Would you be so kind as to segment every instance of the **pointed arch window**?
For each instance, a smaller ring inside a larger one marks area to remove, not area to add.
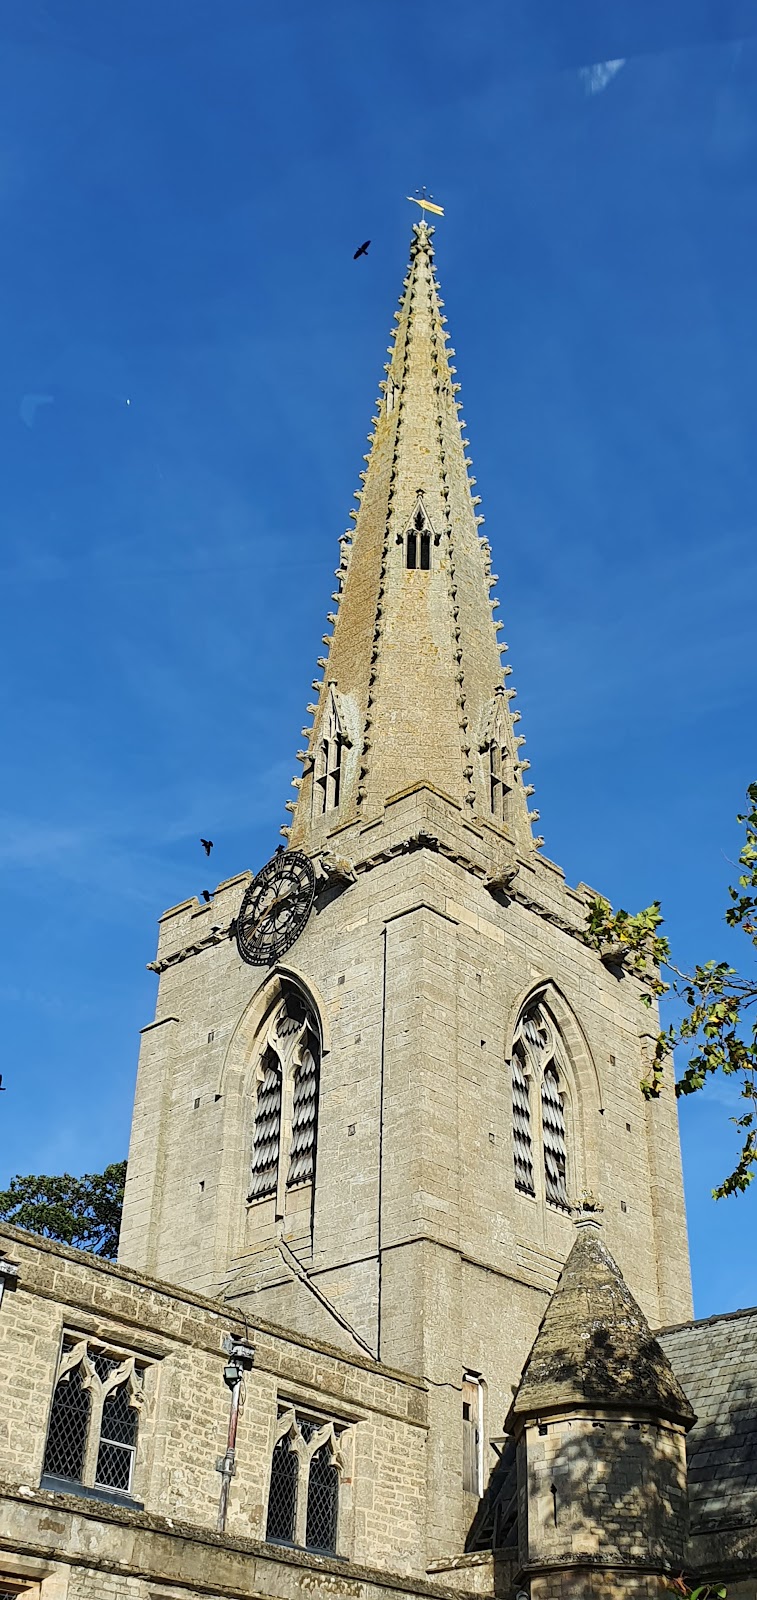
[[[116,1353],[90,1339],[65,1338],[62,1349],[50,1417],[43,1467],[43,1487],[47,1478],[49,1487],[63,1487],[68,1483],[130,1495],[132,1485],[137,1442],[139,1412],[144,1399],[143,1376],[133,1356]]]
[[[405,551],[405,565],[408,570],[430,571],[431,567],[431,557],[432,543],[438,542],[425,508],[422,495],[419,495],[414,512],[404,537]]]
[[[515,1033],[512,1056],[513,1163],[515,1187],[523,1193],[533,1196],[537,1194],[537,1173],[539,1186],[549,1206],[568,1211],[568,1152],[565,1075],[562,1060],[564,1046],[555,1022],[543,998],[539,997],[530,1003],[522,1015]]]
[[[333,1422],[307,1417],[289,1408],[279,1416],[271,1466],[266,1532],[266,1540],[295,1545],[333,1555],[337,1550],[340,1477],[343,1466],[339,1437]]]
[[[275,1196],[277,1217],[284,1217],[287,1192],[314,1181],[315,1173],[320,1050],[320,1033],[315,1014],[294,989],[288,989],[276,1008],[267,1026],[258,1069],[254,1127],[253,1131],[249,1203]]]
[[[331,686],[316,751],[314,782],[314,808],[317,815],[323,815],[338,808],[341,798],[344,754],[349,742],[346,738],[333,686]]]

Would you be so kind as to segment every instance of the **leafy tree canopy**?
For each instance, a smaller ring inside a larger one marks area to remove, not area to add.
[[[6,1190],[0,1192],[0,1219],[42,1235],[111,1259],[116,1255],[126,1173],[126,1160],[108,1165],[101,1174],[46,1176],[15,1176]]]
[[[673,992],[684,1007],[682,1019],[658,1033],[648,1075],[640,1085],[647,1099],[660,1096],[666,1060],[680,1044],[688,1053],[688,1061],[676,1084],[676,1095],[689,1095],[702,1089],[710,1076],[720,1073],[736,1077],[744,1104],[742,1115],[731,1118],[743,1143],[734,1169],[713,1192],[715,1199],[745,1190],[753,1180],[757,1166],[757,971],[742,974],[724,962],[708,961],[685,973],[673,964],[668,940],[660,932],[663,920],[659,901],[633,915],[623,910],[614,912],[608,901],[597,897],[590,905],[587,918],[588,941],[608,958],[617,959],[640,977],[646,986],[645,1001],[651,1007],[652,999]],[[757,950],[757,782],[747,789],[748,810],[737,819],[745,828],[745,840],[739,856],[740,875],[736,886],[729,886],[725,922],[741,930]]]

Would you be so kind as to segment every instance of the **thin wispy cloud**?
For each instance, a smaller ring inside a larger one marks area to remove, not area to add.
[[[587,94],[595,95],[603,92],[617,75],[625,64],[625,58],[617,58],[585,66],[579,69],[579,77]]]

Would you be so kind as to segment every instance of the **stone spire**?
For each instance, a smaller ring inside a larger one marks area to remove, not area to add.
[[[524,771],[510,703],[515,691],[506,687],[498,635],[489,542],[479,534],[478,496],[474,496],[451,357],[433,261],[432,230],[424,221],[414,225],[410,261],[373,426],[353,529],[342,536],[334,606],[314,688],[313,727],[302,730],[309,742],[298,758],[304,763],[290,829],[283,829],[292,846],[318,851],[334,828],[380,817],[387,800],[417,786],[428,785],[453,801],[466,817],[489,821],[522,851],[533,848]]]
[[[509,1432],[522,1420],[566,1409],[613,1408],[651,1413],[689,1428],[696,1418],[667,1358],[599,1233],[599,1225],[585,1217],[578,1222],[579,1232],[545,1312],[512,1403],[506,1426]]]

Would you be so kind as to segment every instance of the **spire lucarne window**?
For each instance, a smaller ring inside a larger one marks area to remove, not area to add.
[[[550,1205],[563,1210],[569,1209],[567,1182],[567,1146],[564,1080],[560,1064],[561,1043],[557,1029],[543,999],[531,1002],[523,1014],[516,1030],[511,1063],[514,1179],[516,1188],[533,1197],[536,1193],[535,1170],[540,1171],[545,1199]],[[538,1102],[540,1117],[536,1126],[534,1099]]]
[[[406,565],[407,569],[429,571],[431,566],[431,552],[432,530],[420,495],[417,505],[405,536]]]
[[[496,693],[487,737],[489,773],[489,799],[492,816],[499,822],[506,823],[510,820],[510,799],[514,778],[513,763],[508,743],[506,702],[504,690],[500,689]]]
[[[255,1119],[252,1146],[251,1177],[248,1201],[253,1202],[275,1196],[277,1216],[283,1216],[287,1189],[313,1182],[315,1168],[318,1080],[320,1054],[318,1025],[312,1011],[295,991],[289,989],[276,1008],[266,1028],[258,1073]]]
[[[314,801],[316,815],[323,815],[338,808],[341,796],[343,755],[346,742],[334,691],[332,687],[325,713],[320,738],[316,747]]]

